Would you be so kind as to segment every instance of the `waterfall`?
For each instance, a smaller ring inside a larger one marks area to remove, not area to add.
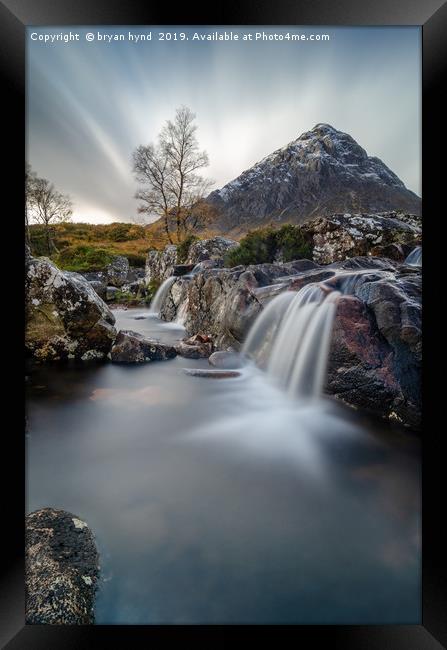
[[[336,307],[336,299],[340,294],[336,291],[329,291],[319,284],[307,284],[298,292],[286,292],[274,298],[257,318],[250,331],[241,352],[251,358],[259,365],[266,368],[268,374],[272,376],[289,394],[304,397],[317,397],[322,390],[330,344],[332,325]]]
[[[422,266],[422,248],[421,246],[417,246],[407,257],[404,262],[405,264],[413,266]]]
[[[163,281],[163,282],[157,290],[151,302],[150,311],[158,317],[164,300],[168,293],[172,284],[177,280],[178,277],[172,276]]]

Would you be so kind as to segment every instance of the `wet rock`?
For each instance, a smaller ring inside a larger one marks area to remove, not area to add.
[[[421,417],[421,358],[422,354],[421,317],[421,274],[416,273],[409,276],[397,273],[394,277],[372,277],[355,287],[355,296],[344,296],[338,301],[329,360],[328,391],[349,404],[395,419],[411,427],[419,428]]]
[[[178,344],[175,347],[177,354],[184,357],[196,359],[201,358],[207,358],[212,354],[214,347],[212,339],[205,334],[200,332],[192,336],[183,340]]]
[[[25,561],[26,577],[26,623],[43,625],[54,624],[77,625],[94,623],[94,600],[99,576],[98,555],[93,535],[87,524],[75,515],[65,511],[49,508],[45,508],[27,515],[25,520],[26,536]]]
[[[235,370],[218,370],[196,369],[183,369],[186,375],[190,375],[195,377],[199,377],[217,379],[222,379],[240,377],[241,373]]]
[[[49,361],[69,359],[100,359],[106,357],[116,336],[115,319],[112,313],[103,300],[98,295],[87,280],[79,274],[61,271],[47,258],[29,258],[26,269],[26,320],[25,345],[29,354],[39,361]]]
[[[155,339],[148,338],[139,333],[128,330],[121,330],[118,334],[111,350],[110,355],[112,362],[119,363],[141,363],[153,361],[167,360],[175,357],[177,353],[174,347],[166,344],[161,343]]]
[[[129,262],[127,258],[123,256],[115,256],[110,263],[107,268],[107,281],[109,285],[116,287],[121,287],[128,281],[129,269]]]
[[[217,368],[226,370],[237,369],[242,368],[245,364],[244,359],[238,354],[234,352],[222,351],[217,351],[210,355],[208,360],[209,364]]]

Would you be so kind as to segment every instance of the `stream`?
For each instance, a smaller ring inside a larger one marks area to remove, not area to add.
[[[416,624],[421,621],[420,490],[420,446],[417,437],[388,423],[373,420],[328,398],[309,401],[291,396],[251,363],[243,368],[239,377],[214,379],[184,374],[183,368],[210,368],[208,361],[177,357],[173,360],[130,366],[114,364],[48,365],[30,370],[27,393],[27,512],[48,506],[70,511],[87,522],[95,534],[100,555],[101,580],[96,607],[96,624],[225,623],[365,624],[385,623]],[[163,323],[146,309],[114,309],[118,329],[131,329],[171,343],[185,336],[180,325]]]

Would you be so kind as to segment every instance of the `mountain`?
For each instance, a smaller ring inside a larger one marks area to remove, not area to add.
[[[213,191],[205,200],[216,209],[217,215],[214,225],[217,230],[228,232],[242,232],[270,222],[289,223],[300,223],[311,217],[328,215],[339,212],[361,212],[374,213],[391,210],[400,210],[419,215],[421,211],[421,199],[405,187],[403,183],[379,158],[368,156],[365,150],[349,135],[338,130],[327,124],[317,124],[315,127],[284,147],[275,151],[220,189]]]

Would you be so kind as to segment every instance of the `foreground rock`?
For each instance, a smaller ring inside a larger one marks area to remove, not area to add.
[[[94,623],[94,599],[99,575],[98,556],[93,535],[87,524],[69,512],[45,507],[26,516],[26,546],[25,551],[26,585],[26,623],[43,625],[52,624],[78,625]]]
[[[392,212],[377,214],[335,214],[329,217],[321,217],[308,222],[302,226],[302,230],[309,236],[312,242],[314,261],[320,264],[328,264],[351,257],[368,255],[377,256],[385,256],[393,259],[402,262],[415,246],[420,242],[422,222],[420,217],[408,214]]]
[[[161,343],[154,339],[146,338],[142,334],[128,330],[121,330],[118,334],[110,353],[111,361],[117,363],[140,363],[170,359],[175,357],[177,353],[174,347]]]
[[[30,257],[27,262],[26,271],[26,320],[25,345],[29,354],[39,361],[47,361],[71,359],[101,359],[106,357],[116,336],[115,319],[112,313],[87,280],[79,274],[61,271],[51,262],[45,258],[38,259]]]
[[[380,414],[416,428],[420,425],[421,407],[421,275],[416,273],[411,277],[397,274],[395,278],[384,278],[363,282],[355,291],[355,295],[341,297],[338,302],[330,352],[327,391],[348,404]]]
[[[213,342],[211,338],[200,332],[193,336],[183,340],[175,346],[176,352],[183,357],[196,359],[201,358],[207,358],[213,353]]]

